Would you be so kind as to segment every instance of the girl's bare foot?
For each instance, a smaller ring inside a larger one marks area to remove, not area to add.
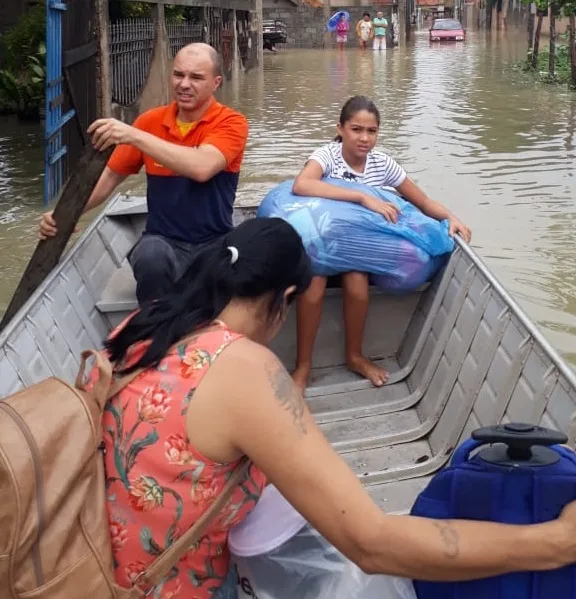
[[[304,394],[307,386],[311,371],[311,366],[297,366],[291,375],[293,380],[295,384],[300,390]]]
[[[349,357],[347,363],[350,370],[371,381],[372,384],[376,387],[381,387],[389,380],[389,373],[384,369],[378,366],[363,355]]]

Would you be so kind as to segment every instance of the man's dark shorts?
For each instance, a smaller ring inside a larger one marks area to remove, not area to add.
[[[139,304],[146,301],[156,299],[169,291],[175,281],[181,277],[188,268],[200,249],[208,244],[195,245],[154,234],[144,233],[128,255],[128,259],[133,271],[137,284],[136,294]]]

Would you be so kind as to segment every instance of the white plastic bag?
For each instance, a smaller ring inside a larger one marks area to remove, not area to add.
[[[264,554],[248,557],[234,557],[238,571],[238,599],[417,599],[411,580],[390,576],[365,574],[309,525],[305,525],[296,535],[275,549]]]
[[[257,506],[242,523],[232,529],[229,536],[229,547],[238,572],[238,599],[417,599],[411,580],[383,575],[367,575],[333,546],[296,511],[274,486],[268,485]]]
[[[341,576],[333,581],[332,586],[322,590],[322,594],[317,599],[417,599],[412,580],[395,576],[381,575],[367,575],[348,559],[347,566],[342,572]]]

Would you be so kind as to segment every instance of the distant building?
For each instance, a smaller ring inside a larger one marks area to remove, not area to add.
[[[323,0],[263,0],[263,20],[281,20],[286,24],[287,36],[287,45],[295,47],[322,47],[324,43],[325,24],[324,5]],[[362,13],[368,12],[373,16],[381,9],[390,20],[397,7],[397,0],[330,0],[330,15],[342,9],[349,12],[351,16],[351,30],[348,40],[348,45],[357,45],[357,40],[354,31],[355,23],[362,17]]]
[[[421,20],[425,20],[427,17],[432,19],[441,18],[450,18],[454,16],[454,0],[416,0],[416,4]]]

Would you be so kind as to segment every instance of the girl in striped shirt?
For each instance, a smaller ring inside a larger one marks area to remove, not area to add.
[[[380,114],[373,101],[363,96],[354,96],[343,105],[338,126],[338,135],[334,141],[320,148],[313,153],[296,179],[293,188],[293,194],[354,202],[380,214],[390,222],[397,222],[399,212],[395,205],[357,191],[334,186],[322,180],[328,177],[349,180],[376,187],[390,187],[416,206],[425,214],[437,220],[449,220],[449,235],[460,234],[466,241],[470,241],[471,231],[443,205],[429,198],[407,175],[403,168],[385,153],[375,150],[380,122]],[[388,381],[388,373],[362,354],[363,335],[369,304],[369,283],[368,274],[361,272],[349,272],[342,275],[342,280],[346,337],[346,358],[349,369],[371,381],[374,386],[383,386]],[[298,300],[298,327],[297,364],[292,376],[297,385],[304,391],[311,371],[313,348],[321,317],[323,298],[326,287],[326,277],[315,276],[308,290]]]

